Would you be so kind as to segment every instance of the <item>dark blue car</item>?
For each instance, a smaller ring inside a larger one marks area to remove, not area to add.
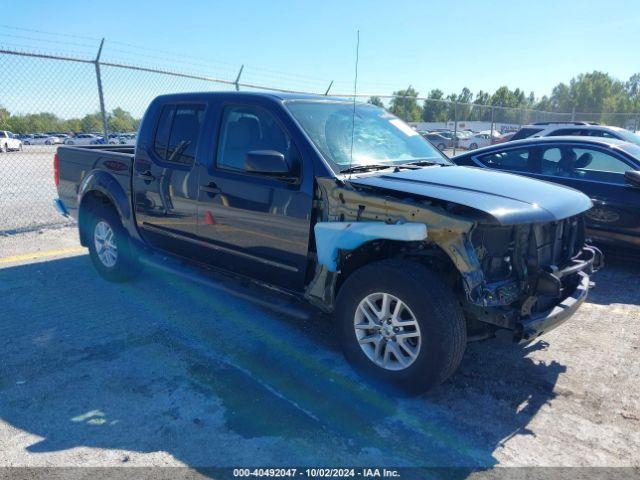
[[[640,251],[640,146],[612,138],[580,137],[542,137],[514,141],[484,148],[458,155],[452,159],[456,164],[502,170],[572,187],[588,195],[594,203],[594,207],[586,213],[588,233],[595,242],[606,246],[631,247]]]

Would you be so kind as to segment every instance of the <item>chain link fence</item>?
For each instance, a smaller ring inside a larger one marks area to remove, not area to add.
[[[162,68],[121,63],[98,55],[94,58],[61,56],[0,48],[0,130],[20,138],[3,138],[0,144],[0,236],[7,237],[18,233],[63,225],[69,222],[55,211],[53,204],[56,194],[53,178],[52,159],[58,142],[81,142],[78,133],[93,134],[92,140],[114,143],[135,141],[135,131],[147,105],[156,95],[179,92],[227,90],[261,90],[300,93],[330,94],[350,98],[353,94],[340,92],[338,88],[348,88],[348,82],[325,85],[299,75],[293,82],[268,71],[246,72],[221,69],[221,76],[198,75]],[[517,131],[521,125],[537,122],[581,120],[605,123],[635,130],[638,126],[638,115],[613,113],[602,114],[558,113],[455,102],[417,97],[359,94],[356,99],[382,105],[407,120],[418,130],[438,133],[448,140],[443,145],[447,155],[471,146],[467,138],[470,132],[494,132],[495,136]]]

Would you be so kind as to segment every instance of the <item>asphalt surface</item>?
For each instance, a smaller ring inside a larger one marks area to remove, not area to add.
[[[640,301],[639,264],[625,261],[612,261],[595,278],[598,285],[574,319],[526,348],[492,341],[469,345],[460,370],[451,380],[427,395],[411,398],[367,383],[348,367],[339,352],[330,320],[321,316],[308,321],[292,320],[201,287],[149,271],[130,284],[111,284],[99,278],[78,242],[76,228],[55,212],[52,162],[54,147],[35,146],[0,156],[0,352],[0,466],[147,466],[170,465],[201,466],[330,465],[505,466],[528,465],[565,466],[640,466],[640,361]]]
[[[493,341],[470,344],[457,375],[428,395],[410,398],[366,382],[349,368],[338,349],[330,320],[320,317],[305,322],[283,317],[228,296],[148,270],[131,284],[111,284],[99,278],[77,241],[74,227],[28,233],[45,239],[50,249],[29,253],[30,239],[11,243],[10,256],[6,236],[0,242],[0,303],[2,307],[0,334],[0,466],[127,466],[172,465],[201,466],[330,465],[505,466],[528,465],[563,466],[640,466],[640,361],[640,285],[637,281],[640,266],[626,262],[613,263],[595,277],[598,285],[575,318],[527,348]]]

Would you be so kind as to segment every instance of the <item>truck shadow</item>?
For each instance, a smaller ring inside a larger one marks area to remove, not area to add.
[[[546,347],[543,341],[525,348],[489,343],[470,344],[458,374],[428,395],[410,398],[365,382],[346,365],[337,347],[330,322],[322,318],[304,322],[274,315],[252,305],[191,284],[148,273],[129,284],[109,284],[98,277],[86,256],[0,269],[0,299],[3,305],[0,419],[25,433],[11,454],[18,464],[28,455],[36,455],[82,447],[106,449],[94,462],[140,464],[138,453],[164,452],[168,455],[150,460],[157,464],[177,461],[192,467],[292,465],[433,466],[489,467],[498,463],[493,453],[507,437],[533,434],[526,428],[541,406],[553,399],[555,382],[566,367],[554,362],[546,364],[529,358],[533,350]],[[45,457],[50,464],[56,464],[55,457]]]

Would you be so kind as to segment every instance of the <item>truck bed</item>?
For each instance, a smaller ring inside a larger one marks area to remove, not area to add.
[[[90,176],[100,175],[102,183],[117,182],[125,193],[130,199],[131,189],[131,174],[134,156],[134,147],[126,145],[93,145],[91,146],[61,146],[57,149],[59,180],[58,189],[59,197],[72,217],[77,218],[78,210],[78,194],[81,190],[84,181]]]

